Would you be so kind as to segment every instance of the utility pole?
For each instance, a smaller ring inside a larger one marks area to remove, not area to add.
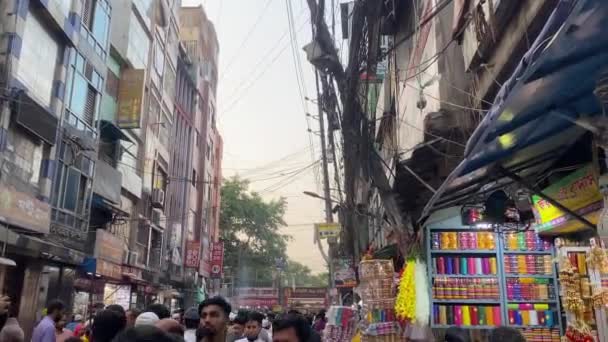
[[[323,111],[322,98],[319,81],[319,71],[315,69],[315,75],[318,99],[317,97],[318,115],[321,145],[322,163],[324,196],[325,208],[325,218],[327,223],[333,223],[332,203],[331,198],[329,177],[325,128],[324,112]],[[331,290],[334,286],[334,267],[333,262],[334,254],[335,238],[329,238],[328,241],[329,246],[328,253],[328,260],[327,258],[329,273],[329,287]]]

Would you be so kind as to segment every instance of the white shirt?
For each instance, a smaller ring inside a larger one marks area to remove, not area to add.
[[[184,341],[187,342],[197,342],[196,339],[196,329],[186,329],[184,333]]]
[[[235,341],[236,342],[250,342],[246,337],[244,338],[242,338]],[[265,341],[261,339],[259,335],[258,338],[252,342],[263,342]]]

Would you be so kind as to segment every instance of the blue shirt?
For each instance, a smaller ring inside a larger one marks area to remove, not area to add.
[[[32,337],[31,342],[56,342],[55,329],[55,323],[53,319],[49,316],[45,316],[35,328]]]

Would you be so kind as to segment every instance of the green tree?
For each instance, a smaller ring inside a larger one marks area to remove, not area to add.
[[[328,287],[328,273],[312,274],[310,268],[298,262],[289,259],[285,272],[285,281],[288,286],[305,287]]]
[[[264,201],[259,194],[249,191],[249,181],[234,177],[224,181],[221,191],[220,226],[221,235],[225,248],[225,259],[224,264],[228,273],[234,277],[236,286],[271,286],[276,272],[276,263],[278,259],[287,260],[286,253],[286,244],[290,237],[280,233],[279,228],[286,225],[283,219],[287,203],[283,198],[275,201]]]

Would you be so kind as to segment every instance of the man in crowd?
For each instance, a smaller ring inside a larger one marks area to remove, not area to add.
[[[164,305],[159,303],[155,303],[148,306],[148,308],[144,311],[148,312],[152,312],[156,314],[160,320],[171,317],[171,314],[169,308],[168,308]]]
[[[273,322],[273,342],[308,342],[312,336],[312,329],[305,319],[301,315],[289,314],[284,317],[278,319]]]
[[[55,333],[56,329],[55,324],[61,319],[63,315],[65,310],[65,306],[62,302],[58,300],[54,300],[48,305],[47,310],[47,314],[34,329],[31,341],[34,342],[55,342],[56,340]]]
[[[261,313],[253,311],[248,314],[245,326],[244,337],[237,342],[265,342],[260,337],[260,333],[262,329],[262,323],[265,317]]]
[[[126,322],[127,328],[133,327],[137,318],[141,313],[140,311],[134,308],[133,308],[126,311]]]
[[[209,298],[199,304],[199,311],[201,328],[197,332],[197,336],[201,336],[202,342],[226,342],[228,318],[231,311],[231,305],[223,298],[218,296],[218,297]]]
[[[196,337],[196,330],[199,326],[200,322],[200,316],[196,308],[193,307],[187,310],[186,310],[183,317],[184,321],[185,328],[184,337],[185,342],[197,342]]]
[[[100,311],[95,315],[91,330],[92,342],[111,342],[118,333],[125,329],[126,323],[125,317],[115,310],[110,310],[107,309]]]

